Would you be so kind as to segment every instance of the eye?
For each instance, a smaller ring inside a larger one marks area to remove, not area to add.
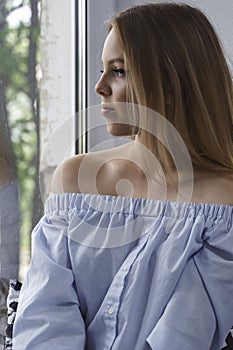
[[[125,75],[125,69],[119,69],[116,68],[112,69],[112,71],[116,77],[124,77]]]

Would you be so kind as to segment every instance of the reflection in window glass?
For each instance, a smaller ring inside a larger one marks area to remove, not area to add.
[[[8,287],[8,279],[13,278],[23,278],[30,256],[30,236],[31,230],[41,215],[42,206],[39,189],[39,119],[39,106],[38,81],[40,74],[38,51],[38,47],[40,4],[38,0],[27,0],[23,1],[11,0],[0,0],[0,336],[0,349],[3,349],[3,340],[6,308],[5,304]]]

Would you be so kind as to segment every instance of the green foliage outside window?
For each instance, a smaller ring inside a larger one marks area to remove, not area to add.
[[[20,198],[21,226],[21,266],[28,263],[30,248],[30,236],[31,230],[40,217],[42,208],[39,192],[39,100],[37,72],[39,68],[39,35],[40,25],[39,20],[40,4],[40,0],[27,0],[23,1],[11,0],[0,0],[0,83],[1,121],[0,127],[4,129],[8,136],[9,148],[12,148],[14,156],[14,165],[17,170],[17,176],[19,187]]]

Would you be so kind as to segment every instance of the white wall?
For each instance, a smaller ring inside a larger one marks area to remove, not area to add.
[[[42,79],[40,83],[41,105],[40,114],[41,112],[41,169],[43,176],[43,180],[41,184],[41,188],[47,187],[50,183],[50,179],[55,167],[60,163],[66,153],[69,149],[71,154],[75,153],[72,145],[75,139],[75,126],[74,119],[70,119],[75,112],[75,31],[74,0],[42,0],[41,27],[41,36],[40,43]]]

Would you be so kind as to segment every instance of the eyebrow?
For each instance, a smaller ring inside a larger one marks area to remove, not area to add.
[[[119,57],[120,58],[114,58],[108,61],[108,64],[111,64],[115,62],[119,62],[124,64],[124,59],[123,59]],[[102,59],[101,62],[103,63]]]

